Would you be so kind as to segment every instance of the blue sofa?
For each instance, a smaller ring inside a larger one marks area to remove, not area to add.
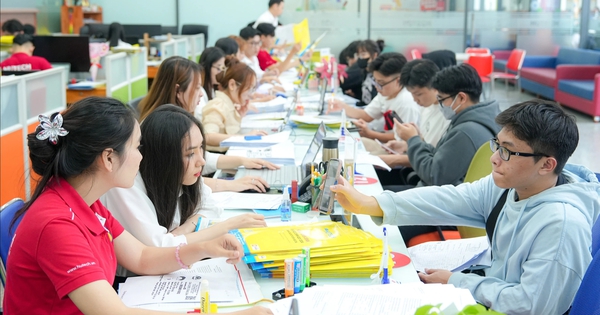
[[[523,89],[555,101],[555,90],[558,84],[556,74],[556,69],[558,66],[575,65],[600,65],[600,51],[594,51],[590,50],[561,47],[556,57],[550,56],[526,56],[521,71],[521,75],[520,84]]]

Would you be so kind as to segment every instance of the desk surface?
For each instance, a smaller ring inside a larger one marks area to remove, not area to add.
[[[106,97],[106,88],[105,86],[101,86],[96,88],[88,90],[84,90],[70,89],[66,88],[66,96],[67,104],[72,104],[80,100],[91,96]]]
[[[310,129],[295,128],[289,139],[294,142],[295,148],[295,156],[297,161],[301,160],[306,152],[316,130]],[[419,278],[411,261],[409,265],[394,269],[391,278],[402,283],[418,282]],[[408,256],[408,252],[398,228],[394,226],[385,225],[389,231],[388,238],[388,242],[393,252],[397,252]],[[255,277],[261,288],[264,298],[271,298],[272,293],[283,288],[283,279],[263,279],[255,272]],[[364,215],[355,215],[355,220],[357,220],[363,230],[367,231],[380,238],[383,238],[383,226],[379,226],[374,223],[370,216]],[[351,279],[320,279],[314,279],[319,285],[326,284],[351,284],[366,285],[373,284],[372,280],[367,278]],[[384,190],[378,180],[376,183],[368,185],[357,185],[356,188],[361,192],[368,195],[373,195],[381,193]],[[378,179],[376,173],[372,165],[360,164],[356,164],[356,171],[367,177]],[[297,222],[308,221],[309,219],[306,214],[293,212],[292,217],[292,221]],[[224,214],[225,218],[247,212],[242,210],[228,210]],[[335,213],[342,213],[343,209],[336,203]],[[267,219],[267,222],[279,222],[280,218]],[[321,216],[320,220],[328,220],[329,216]],[[318,154],[316,159],[320,159],[321,154]],[[330,130],[327,135],[331,134]],[[219,175],[218,171],[215,176]]]

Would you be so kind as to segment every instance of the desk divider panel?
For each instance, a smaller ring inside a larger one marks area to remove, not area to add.
[[[185,58],[189,58],[190,56],[189,46],[188,39],[186,38],[178,38],[180,39],[175,39],[173,40],[175,44],[175,49],[174,53],[176,56],[180,56]]]
[[[105,66],[104,64],[106,79],[106,97],[113,97],[117,98],[123,102],[128,102],[128,92],[125,94],[118,90],[124,87],[127,89],[128,83],[128,58],[126,52],[119,52],[119,53],[107,55],[104,60]],[[116,92],[118,93],[114,96],[112,95]],[[120,99],[124,96],[124,99]]]
[[[164,41],[166,42],[161,42],[159,46],[159,50],[161,53],[161,61],[163,61],[168,58],[176,55],[175,50],[176,52],[176,43],[173,41]]]
[[[3,163],[0,175],[1,188],[0,193],[0,202],[4,203],[16,197],[28,199],[35,186],[35,180],[37,176],[30,171],[29,151],[27,145],[27,134],[34,131],[39,123],[37,118],[39,114],[50,115],[66,108],[66,95],[65,84],[68,79],[66,68],[55,68],[16,77],[1,78],[2,102],[2,144],[0,150]]]

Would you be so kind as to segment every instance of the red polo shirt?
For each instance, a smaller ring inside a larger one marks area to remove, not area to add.
[[[123,227],[113,218],[108,210],[98,200],[89,207],[76,191],[63,178],[58,181],[51,181],[45,190],[27,211],[17,229],[8,255],[6,292],[4,298],[4,313],[9,314],[82,314],[67,295],[81,286],[103,279],[112,285],[114,279],[117,263],[114,251],[113,240],[124,231]]]
[[[36,56],[30,56],[25,53],[15,53],[5,60],[0,63],[0,69],[7,71],[23,71],[44,70],[52,68],[51,64],[44,58]]]
[[[261,49],[258,53],[257,57],[259,61],[260,68],[264,71],[265,70],[272,65],[277,63],[277,61],[273,59],[269,53],[265,50]]]

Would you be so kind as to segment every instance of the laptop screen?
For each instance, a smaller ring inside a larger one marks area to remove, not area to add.
[[[326,129],[325,125],[322,121],[318,128],[304,157],[301,165],[303,166],[309,163],[313,162],[319,150],[324,138],[326,133]]]

